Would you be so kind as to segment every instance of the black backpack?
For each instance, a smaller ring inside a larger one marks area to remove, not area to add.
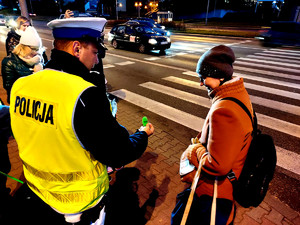
[[[239,179],[236,178],[234,172],[230,171],[227,175],[227,177],[231,182],[233,186],[233,196],[236,201],[242,206],[246,208],[252,206],[257,207],[263,200],[268,190],[269,184],[273,177],[276,165],[277,159],[275,146],[273,140],[271,136],[266,134],[262,134],[260,130],[257,129],[257,119],[254,111],[254,120],[253,122],[251,114],[248,109],[242,102],[235,98],[230,97],[226,97],[221,100],[230,100],[238,104],[248,115],[251,120],[253,128],[252,136],[253,138],[251,142],[245,162]]]

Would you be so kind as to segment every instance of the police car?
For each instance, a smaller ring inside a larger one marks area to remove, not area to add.
[[[163,35],[156,32],[151,28],[145,25],[139,24],[121,24],[114,26],[111,30],[108,35],[108,41],[115,49],[121,47],[125,47],[133,49],[137,49],[140,53],[144,53],[153,50],[160,50],[162,53],[171,46],[171,41],[169,37]]]

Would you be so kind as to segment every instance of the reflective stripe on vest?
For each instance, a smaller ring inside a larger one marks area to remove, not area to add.
[[[41,170],[36,169],[25,162],[23,160],[23,164],[27,171],[31,172],[30,173],[35,175],[35,176],[48,181],[61,182],[69,182],[80,181],[97,179],[97,178],[103,169],[103,165],[99,163],[95,166],[94,170],[90,171],[80,171],[66,174],[60,173],[56,173],[40,171]]]
[[[99,198],[108,190],[109,183],[105,165],[93,159],[89,151],[86,151],[78,139],[74,129],[73,120],[75,108],[83,91],[94,86],[77,76],[53,70],[44,70],[31,75],[17,80],[14,84],[11,93],[11,105],[10,109],[12,129],[19,148],[19,153],[24,165],[24,173],[30,188],[44,201],[59,212],[71,214],[76,213],[94,206]]]

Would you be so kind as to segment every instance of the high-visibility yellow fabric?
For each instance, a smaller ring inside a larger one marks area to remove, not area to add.
[[[108,189],[109,184],[106,166],[95,160],[90,153],[84,149],[76,135],[73,124],[74,111],[77,103],[82,92],[93,85],[77,76],[53,70],[46,69],[32,75],[18,79],[13,86],[11,93],[11,104],[10,109],[12,130],[18,145],[20,156],[24,164],[24,173],[30,187],[41,199],[61,213],[76,213],[96,205],[97,201]]]

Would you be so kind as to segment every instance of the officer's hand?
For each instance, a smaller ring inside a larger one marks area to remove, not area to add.
[[[68,9],[67,9],[65,13],[65,18],[69,18],[74,17],[74,15],[73,11],[72,11]]]
[[[147,123],[147,125],[143,128],[143,132],[144,131],[147,133],[148,137],[152,135],[154,132],[154,127],[151,123]]]

